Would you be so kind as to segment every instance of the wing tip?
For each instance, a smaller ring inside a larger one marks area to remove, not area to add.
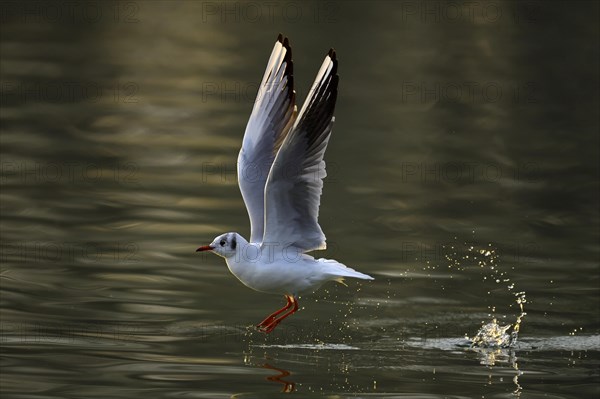
[[[336,52],[334,48],[330,48],[327,55],[333,60],[331,61],[337,61],[337,56]]]
[[[331,74],[337,76],[337,71],[338,63],[337,54],[334,48],[330,48],[329,53],[328,51],[327,58],[328,56],[333,64]]]
[[[283,61],[286,65],[285,74],[289,76],[293,74],[293,66],[292,53],[292,49],[290,45],[289,38],[281,33],[279,33],[277,38],[277,42],[281,44],[285,48],[286,52]]]
[[[286,53],[283,61],[286,65],[285,73],[288,77],[288,81],[287,85],[289,89],[289,97],[292,98],[295,93],[294,90],[294,77],[293,79],[294,67],[292,57],[292,50],[287,37],[283,38],[283,45],[286,50]]]
[[[277,38],[277,42],[281,43],[288,51],[289,52],[291,52],[291,48],[289,38],[281,33],[279,33]]]
[[[284,62],[286,62],[287,66],[286,70],[286,74],[291,74],[294,72],[293,71],[292,49],[290,45],[287,36],[284,40],[283,45],[286,50],[286,53],[284,58]]]

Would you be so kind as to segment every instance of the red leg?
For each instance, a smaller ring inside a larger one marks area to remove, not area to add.
[[[285,296],[287,303],[284,307],[276,311],[267,317],[256,326],[259,327],[264,327],[272,323],[278,315],[290,309],[293,305],[293,301],[290,296],[286,295]]]
[[[296,299],[292,296],[286,296],[290,302],[290,299],[293,305],[292,309],[277,318],[274,318],[270,323],[262,325],[258,328],[261,332],[268,333],[272,332],[275,327],[283,320],[289,316],[295,313],[298,309],[298,303]]]

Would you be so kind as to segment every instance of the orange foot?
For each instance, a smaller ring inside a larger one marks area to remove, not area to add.
[[[285,295],[287,303],[284,307],[271,314],[256,326],[259,331],[264,333],[268,333],[272,332],[277,325],[283,320],[294,313],[298,310],[298,303],[294,296],[289,295]]]

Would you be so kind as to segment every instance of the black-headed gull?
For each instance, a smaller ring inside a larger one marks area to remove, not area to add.
[[[238,233],[232,232],[220,235],[209,245],[200,247],[196,251],[211,251],[224,258],[231,273],[248,287],[261,292],[284,294],[287,305],[270,315],[257,325],[260,331],[269,333],[285,318],[296,312],[298,308],[297,294],[315,290],[328,281],[343,282],[344,277],[372,280],[371,276],[356,271],[334,260],[313,258],[305,253],[326,248],[326,238],[318,222],[318,216],[323,179],[326,175],[324,157],[335,119],[333,115],[336,101],[338,82],[336,52],[331,48],[319,70],[314,83],[300,111],[296,109],[293,83],[293,63],[289,41],[280,34],[271,53],[244,136],[238,159],[238,181],[251,223],[250,243]]]

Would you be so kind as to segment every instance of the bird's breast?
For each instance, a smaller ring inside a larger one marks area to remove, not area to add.
[[[294,262],[288,262],[275,259],[271,261],[252,261],[241,259],[228,259],[227,262],[228,267],[232,274],[246,286],[255,290],[268,293],[289,294],[295,294],[306,291],[309,288],[314,285],[314,276],[310,267],[306,267],[302,261]]]

